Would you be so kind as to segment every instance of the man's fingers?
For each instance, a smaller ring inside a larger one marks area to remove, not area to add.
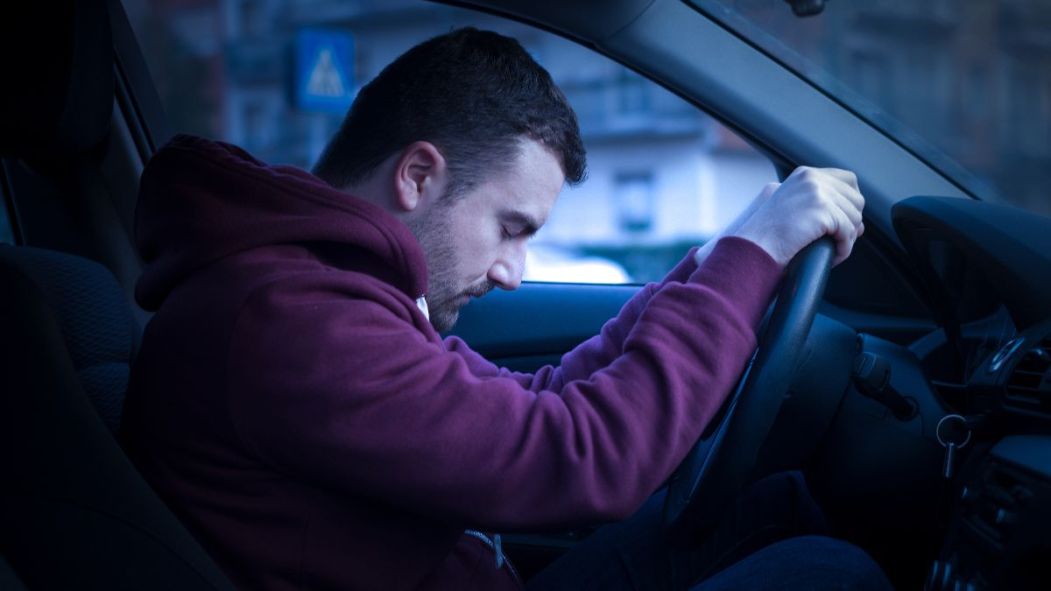
[[[816,169],[817,174],[821,175],[821,179],[820,183],[822,187],[837,194],[844,202],[848,203],[856,209],[861,210],[864,206],[864,199],[857,187],[840,176],[828,174],[824,171],[836,169]]]
[[[853,171],[830,167],[821,168],[817,167],[799,166],[792,174],[794,175],[798,173],[802,174],[808,171],[812,171],[821,174],[834,178],[853,188],[856,191],[860,191],[856,175]]]
[[[851,187],[856,191],[860,192],[856,175],[852,171],[835,168],[821,168],[817,170],[826,174],[846,184]]]
[[[863,220],[863,216],[862,211],[851,202],[851,201],[841,194],[839,194],[830,198],[833,200],[834,206],[844,213],[851,223],[855,227],[861,224]]]
[[[823,195],[829,202],[828,206],[838,208],[847,218],[855,228],[861,224],[863,220],[864,199],[854,186],[846,182],[840,177],[825,174],[821,182],[821,191]],[[824,169],[828,171],[837,169]]]
[[[853,244],[858,236],[858,231],[856,225],[852,223],[845,213],[839,209],[834,209],[830,212],[833,226],[829,232],[835,238],[837,254],[834,261],[835,265],[847,258],[851,253]]]
[[[778,182],[772,182],[765,185],[757,197],[757,201],[762,202],[769,198],[782,184]]]
[[[789,178],[796,177],[811,177],[815,182],[829,186],[832,186],[859,209],[864,208],[864,199],[860,192],[856,175],[852,171],[834,168],[820,168],[800,166],[793,171]]]
[[[740,226],[734,229],[734,234],[753,241],[780,263],[785,265],[806,245],[823,235],[831,235],[837,244],[834,262],[838,264],[849,256],[856,240],[864,230],[862,211],[864,206],[864,200],[857,188],[857,179],[853,173],[838,169],[822,169],[799,167],[781,184],[772,183],[764,187],[753,203],[754,209],[750,207]]]
[[[858,210],[863,209],[865,203],[862,195],[855,185],[853,185],[837,177],[831,177],[830,182],[830,187],[832,187]]]

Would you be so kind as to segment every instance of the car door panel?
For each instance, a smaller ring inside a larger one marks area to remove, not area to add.
[[[641,288],[637,285],[600,285],[537,283],[526,283],[514,292],[494,292],[481,299],[474,300],[462,311],[459,323],[449,334],[461,337],[475,350],[498,365],[520,371],[532,371],[546,364],[558,364],[562,355],[578,344],[598,333],[604,323],[617,314],[622,306]]]

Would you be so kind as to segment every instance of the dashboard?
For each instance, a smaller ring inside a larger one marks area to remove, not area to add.
[[[959,469],[953,469],[948,455],[948,519],[944,541],[926,579],[925,589],[1051,589],[1051,576],[1045,563],[1051,546],[1051,474],[1051,219],[1010,207],[956,198],[914,197],[898,203],[891,212],[896,232],[915,264],[928,301],[942,329],[912,347],[939,401],[961,426]],[[939,422],[937,437],[943,436]]]
[[[918,267],[931,306],[942,328],[944,343],[942,355],[929,362],[926,368],[942,391],[949,406],[960,413],[997,415],[1003,411],[1021,428],[1051,428],[1051,238],[1051,219],[1010,207],[955,198],[913,197],[896,205],[892,214],[898,235]]]

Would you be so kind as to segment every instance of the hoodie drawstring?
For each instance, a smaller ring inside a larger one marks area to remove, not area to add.
[[[495,562],[497,569],[506,567],[516,581],[521,581],[520,577],[511,563],[507,560],[502,548],[502,540],[500,534],[494,534],[491,539],[490,536],[476,530],[465,530],[465,534],[480,540],[493,550],[495,555]]]

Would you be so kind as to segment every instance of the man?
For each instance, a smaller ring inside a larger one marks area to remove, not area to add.
[[[539,530],[627,518],[655,491],[689,449],[736,380],[755,344],[754,329],[786,264],[802,247],[824,234],[835,236],[842,261],[860,232],[862,200],[852,174],[803,170],[764,191],[727,237],[688,256],[663,283],[644,288],[598,335],[565,356],[561,365],[528,376],[492,366],[457,339],[442,340],[437,332],[452,327],[463,305],[494,288],[515,289],[521,281],[527,240],[544,223],[563,184],[584,178],[584,153],[574,114],[547,74],[510,38],[466,28],[423,43],[399,58],[363,89],[312,175],[294,168],[265,166],[236,147],[180,136],[156,155],[143,175],[137,221],[137,244],[147,265],[136,289],[141,305],[156,310],[133,371],[123,427],[126,446],[138,467],[239,587],[255,589],[491,589],[515,587],[517,578],[492,539],[476,531]]]

